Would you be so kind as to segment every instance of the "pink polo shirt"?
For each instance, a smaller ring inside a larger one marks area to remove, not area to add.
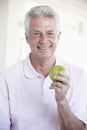
[[[1,72],[0,77],[0,130],[60,130],[59,121],[59,117],[56,103],[55,98],[55,94],[54,90],[49,89],[51,82],[49,75],[45,78],[43,75],[38,73],[33,67],[28,56],[26,59],[15,65],[7,69],[3,72]],[[57,58],[56,61],[56,65],[60,64],[64,66],[66,68],[67,72],[70,76],[71,81],[70,82],[70,88],[67,94],[67,99],[69,102],[70,107],[72,111],[78,119],[82,120],[83,122],[87,124],[87,76],[82,69],[78,68],[67,63]]]

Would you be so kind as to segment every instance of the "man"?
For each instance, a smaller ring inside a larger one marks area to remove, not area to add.
[[[83,130],[87,122],[87,108],[86,110],[87,103],[86,98],[87,100],[87,76],[83,70],[68,63],[62,60],[55,56],[55,51],[57,47],[59,39],[61,34],[59,24],[59,19],[57,13],[51,8],[47,6],[36,6],[31,9],[26,15],[25,20],[25,34],[26,40],[29,45],[31,49],[31,52],[26,59],[6,70],[0,74],[0,130]],[[59,82],[52,82],[49,76],[50,68],[55,65],[61,65],[66,68],[66,72],[62,72],[59,76],[53,77]]]

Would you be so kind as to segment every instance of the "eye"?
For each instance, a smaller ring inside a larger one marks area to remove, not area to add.
[[[47,33],[48,37],[54,37],[55,35],[55,33],[53,32],[49,32]]]
[[[40,32],[35,32],[34,31],[33,36],[40,36]]]
[[[54,33],[50,32],[51,33],[47,33],[50,35],[54,35]]]

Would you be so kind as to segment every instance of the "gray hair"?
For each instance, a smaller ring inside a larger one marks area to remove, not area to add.
[[[32,8],[26,13],[24,22],[25,32],[26,33],[28,34],[29,32],[29,23],[32,18],[42,17],[46,17],[53,18],[55,21],[56,27],[58,31],[60,31],[60,27],[59,16],[57,12],[55,10],[48,6],[44,5],[38,5],[40,6],[36,6]]]

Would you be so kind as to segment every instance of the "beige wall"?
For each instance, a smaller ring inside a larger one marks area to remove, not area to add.
[[[47,4],[53,6],[54,8],[62,10],[67,12],[74,13],[80,16],[85,18],[86,21],[87,19],[87,3],[81,3],[81,0],[4,0],[0,0],[0,70],[4,69],[6,67],[10,66],[15,63],[19,61],[22,58],[20,57],[21,53],[20,48],[21,48],[21,44],[22,38],[20,42],[20,39],[19,39],[21,31],[21,25],[21,21],[23,25],[24,15],[27,9],[25,7],[30,8],[32,4],[34,5],[43,4]],[[22,32],[22,36],[24,37],[24,32]],[[39,2],[41,1],[41,3]],[[26,4],[27,2],[27,6]]]
[[[0,69],[1,69],[5,66],[6,56],[6,49],[7,35],[7,27],[8,13],[8,0],[0,0]]]

